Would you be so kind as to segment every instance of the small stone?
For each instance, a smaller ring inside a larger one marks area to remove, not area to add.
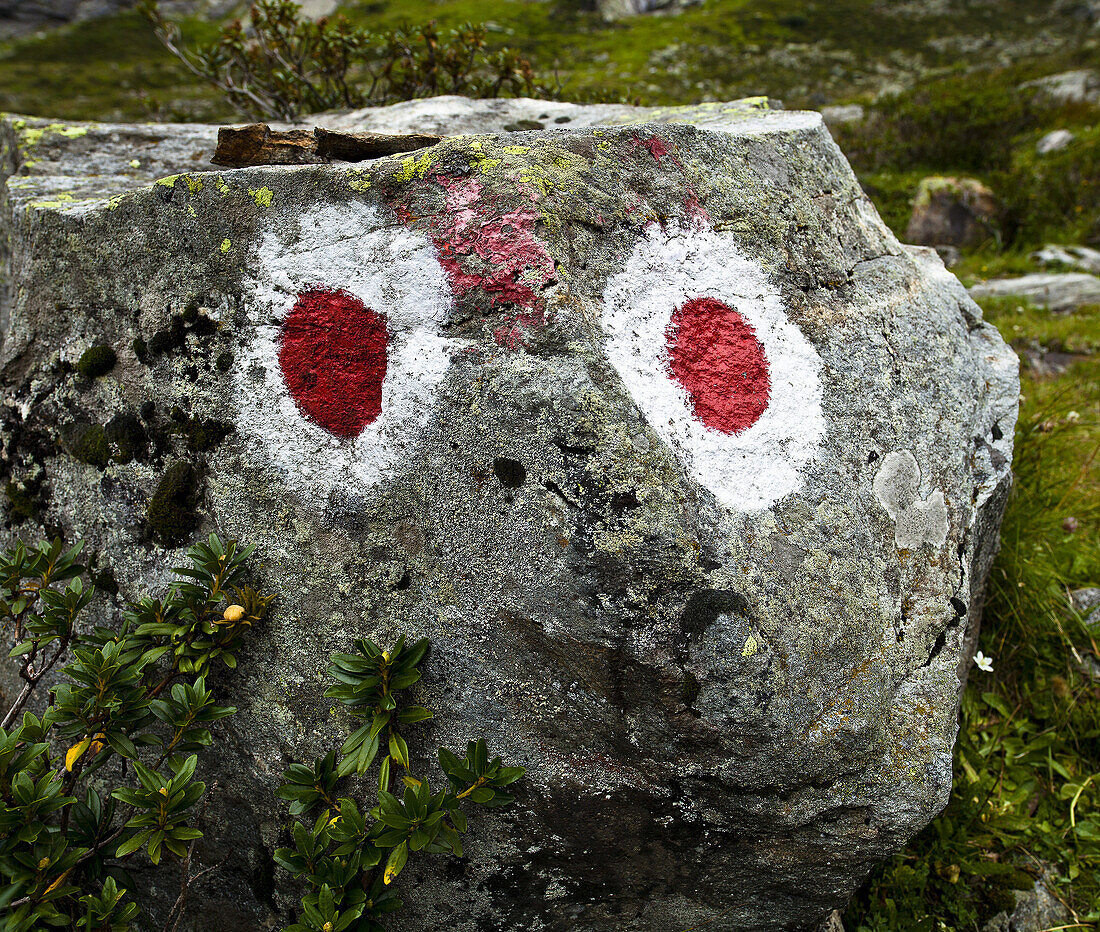
[[[1036,144],[1036,152],[1040,155],[1046,155],[1063,149],[1071,143],[1075,137],[1073,133],[1064,129],[1060,129],[1051,132],[1042,137]]]
[[[846,105],[834,105],[822,107],[820,111],[823,119],[827,126],[831,128],[835,126],[859,122],[865,118],[865,110],[863,106],[858,104],[848,104]]]
[[[1070,606],[1076,612],[1085,617],[1085,624],[1090,628],[1100,630],[1100,587],[1087,587],[1070,592],[1069,597]]]

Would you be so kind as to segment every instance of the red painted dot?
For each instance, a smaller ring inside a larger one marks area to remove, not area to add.
[[[367,307],[358,299],[344,291],[315,289],[301,293],[283,324],[280,336],[279,363],[287,387],[302,414],[332,434],[344,438],[355,437],[381,414],[382,385],[386,374],[388,336],[385,316]]]
[[[675,310],[666,331],[670,373],[687,391],[697,418],[706,426],[726,434],[740,433],[756,422],[767,408],[770,395],[769,369],[764,349],[754,330],[736,310],[710,296],[691,299]]]

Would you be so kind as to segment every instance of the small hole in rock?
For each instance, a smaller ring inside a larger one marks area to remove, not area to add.
[[[505,457],[496,457],[493,463],[493,470],[501,485],[507,488],[517,488],[523,485],[526,480],[527,474],[524,465],[519,461]]]

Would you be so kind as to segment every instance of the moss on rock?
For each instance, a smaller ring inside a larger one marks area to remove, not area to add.
[[[186,539],[199,522],[199,516],[197,512],[199,485],[201,478],[199,471],[191,463],[177,462],[167,470],[157,487],[147,509],[146,518],[151,529],[162,542],[169,545],[176,544]]]
[[[14,524],[18,524],[37,515],[39,508],[32,489],[14,481],[8,481],[4,489],[10,505],[10,514]]]
[[[96,345],[87,349],[81,356],[76,366],[77,371],[82,375],[88,378],[95,378],[105,375],[113,369],[117,362],[117,354],[112,347],[105,345]]]
[[[106,468],[111,458],[110,444],[105,430],[102,425],[94,425],[83,431],[73,448],[73,454],[78,460],[102,469]]]
[[[114,459],[119,462],[128,463],[135,459],[144,459],[148,445],[148,438],[140,421],[133,414],[117,414],[105,427],[105,435],[114,448]]]

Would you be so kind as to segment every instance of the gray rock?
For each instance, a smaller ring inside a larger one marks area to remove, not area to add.
[[[201,765],[216,783],[203,861],[226,859],[216,881],[196,890],[184,929],[279,928],[295,894],[270,863],[286,813],[271,794],[287,764],[339,745],[349,725],[323,697],[326,658],[358,637],[430,636],[433,646],[417,698],[438,713],[412,752],[426,768],[432,749],[484,735],[493,751],[529,769],[514,807],[474,820],[465,862],[414,861],[399,880],[409,904],[392,931],[671,932],[707,923],[748,932],[814,929],[849,897],[871,865],[902,847],[949,799],[957,716],[1008,486],[1018,393],[1017,360],[932,250],[901,246],[877,216],[819,117],[740,104],[600,116],[546,102],[465,104],[451,99],[356,116],[358,128],[431,131],[450,114],[464,133],[413,155],[359,164],[206,171],[217,127],[137,127],[5,119],[0,209],[2,457],[12,480],[41,476],[38,517],[5,530],[6,540],[56,530],[105,556],[126,598],[161,585],[182,556],[147,519],[147,504],[173,462],[193,464],[196,536],[213,530],[257,544],[264,587],[281,593],[277,608],[221,687],[239,709]],[[79,431],[134,411],[142,415],[149,451],[100,469],[71,455]],[[172,407],[234,428],[209,450],[191,450],[169,420]],[[91,382],[66,369],[90,344],[115,346],[120,361],[110,374]],[[500,133],[499,119],[532,112],[546,130]],[[370,337],[338,342],[345,313]],[[602,117],[648,124],[583,126]],[[385,365],[359,347],[385,344]]]
[[[922,179],[919,183],[906,233],[907,240],[920,245],[965,247],[979,245],[995,235],[998,206],[992,191],[978,180],[970,178],[933,176]]]
[[[1049,873],[1045,873],[1042,877],[1036,881],[1033,890],[1015,891],[1016,905],[1012,912],[1003,912],[994,917],[983,926],[982,932],[1043,932],[1062,927],[1070,918],[1069,912],[1053,893],[1053,879]]]
[[[1036,144],[1036,152],[1040,155],[1046,155],[1066,148],[1075,138],[1073,133],[1068,130],[1060,129],[1051,132],[1043,136]]]
[[[1025,83],[1022,87],[1026,89],[1036,89],[1051,100],[1059,104],[1072,103],[1100,103],[1100,73],[1090,69],[1082,69],[1060,73]]]
[[[1049,265],[1062,265],[1076,268],[1082,271],[1093,273],[1100,273],[1100,251],[1088,247],[1077,245],[1067,245],[1047,244],[1041,249],[1031,254],[1030,258],[1037,263]]]
[[[676,13],[687,7],[699,5],[703,0],[594,0],[594,6],[603,17],[608,20],[617,20],[645,14],[660,13]]]
[[[19,36],[38,30],[56,27],[64,24],[106,16],[134,7],[138,0],[0,0],[0,38]],[[160,5],[163,12],[173,17],[192,16],[221,17],[240,5],[240,0],[165,0]],[[327,0],[308,0],[313,4],[329,2]]]
[[[1069,599],[1072,610],[1085,617],[1085,624],[1091,628],[1100,629],[1100,587],[1089,587],[1070,591]]]
[[[865,116],[864,107],[858,104],[849,104],[845,105],[823,106],[820,111],[825,124],[830,127],[852,123],[861,122]]]
[[[1100,277],[1083,273],[1038,273],[1007,279],[996,279],[976,284],[968,290],[974,298],[1012,296],[1021,298],[1056,312],[1068,312],[1084,305],[1100,303]]]

